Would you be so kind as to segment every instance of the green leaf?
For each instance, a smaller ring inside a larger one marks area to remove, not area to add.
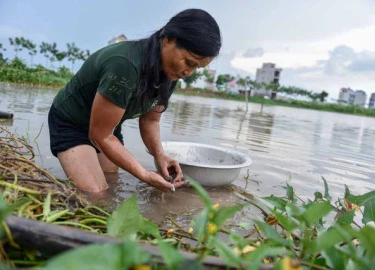
[[[310,247],[311,251],[315,253],[319,253],[321,251],[329,248],[332,247],[338,243],[342,240],[342,237],[338,231],[333,227],[328,230],[324,232],[320,235],[315,240],[311,241],[308,245]]]
[[[240,222],[239,225],[241,228],[246,229],[250,228],[252,224],[248,222]]]
[[[350,191],[347,185],[345,185],[345,193],[344,198],[347,199],[348,197],[349,195],[350,197]]]
[[[345,269],[347,259],[346,258],[343,254],[336,249],[336,247],[331,247],[321,252],[323,256],[326,260],[326,262],[329,267],[333,269]]]
[[[43,222],[44,220],[45,222],[48,217],[51,211],[50,207],[51,203],[51,194],[50,191],[47,195],[43,205]]]
[[[49,216],[49,217],[46,218],[44,222],[51,223],[55,221],[66,214],[69,213],[70,209],[65,209],[63,210],[58,211],[53,214],[52,215],[52,211]]]
[[[190,178],[186,178],[189,180],[189,183],[195,190],[201,198],[203,200],[205,207],[210,208],[212,207],[212,202],[210,197],[208,194],[200,184],[194,180],[189,177]],[[189,176],[184,175],[185,178]]]
[[[271,226],[263,222],[259,221],[255,221],[256,224],[260,229],[266,235],[269,240],[271,240],[276,243],[285,246],[289,246],[290,242],[285,239]]]
[[[241,260],[235,252],[225,243],[215,238],[213,239],[212,239],[214,243],[213,243],[220,257],[229,265],[241,267]]]
[[[235,232],[230,232],[230,237],[231,241],[234,245],[234,246],[243,248],[244,247],[250,243],[242,236],[242,235],[234,233]]]
[[[375,199],[371,199],[373,200],[367,201],[364,205],[364,210],[363,217],[362,221],[364,225],[365,224],[372,221],[375,221]]]
[[[122,262],[123,267],[117,269],[130,269],[134,267],[134,266],[146,264],[146,263],[150,262],[151,258],[151,254],[150,254],[145,251],[134,242],[128,240],[123,243],[121,247],[122,248],[121,252]],[[88,269],[90,268],[86,268],[84,269]]]
[[[285,210],[289,216],[296,218],[298,221],[302,221],[303,219],[303,217],[302,216],[305,211],[306,210],[301,207],[300,207],[293,203],[290,203],[288,202],[285,208]]]
[[[316,201],[323,198],[323,197],[322,193],[317,191],[317,192],[314,193],[315,198],[315,202]]]
[[[105,269],[112,270],[119,269],[126,269],[123,264],[122,252],[122,244],[106,244],[104,245],[97,244],[93,245],[90,245],[75,249],[70,250],[66,252],[60,254],[47,261],[46,265],[43,269],[59,270],[74,269],[85,269],[98,270]]]
[[[357,205],[362,206],[368,202],[369,201],[375,199],[375,191],[372,191],[365,194],[357,196],[353,195],[348,196],[347,200],[352,203]]]
[[[162,255],[164,261],[168,269],[179,269],[179,267],[181,263],[184,259],[184,255],[183,257],[178,251],[168,244],[163,242],[164,241],[159,241],[158,243],[159,249]]]
[[[137,202],[136,201],[136,197],[133,195],[132,197],[122,203],[112,214],[108,219],[107,226],[108,234],[115,237],[126,237],[131,236],[134,238],[140,227],[140,223],[142,219]]]
[[[214,219],[211,221],[215,224],[220,228],[225,221],[229,218],[231,217],[237,212],[243,209],[243,205],[241,204],[238,205],[226,207],[220,207],[215,214]]]
[[[324,198],[328,199],[326,200],[331,200],[331,196],[329,194],[329,190],[328,185],[326,180],[322,175],[322,178],[324,182],[324,187],[325,189],[324,194]]]
[[[312,204],[303,214],[303,218],[305,219],[307,223],[311,225],[315,224],[318,220],[325,216],[330,212],[332,211],[332,208],[329,202],[325,201],[324,202],[320,202]]]
[[[290,202],[295,202],[294,193],[293,187],[288,184],[287,185],[286,189],[287,191],[287,197]]]
[[[194,228],[194,234],[197,238],[199,241],[203,241],[203,236],[204,236],[206,232],[206,228],[208,219],[208,209],[204,208],[200,213],[196,215],[195,219],[192,221],[192,225]]]
[[[141,219],[140,224],[139,232],[145,233],[146,234],[151,235],[157,239],[161,238],[158,226],[150,221],[146,219],[142,218],[144,219]]]
[[[270,203],[278,209],[282,211],[285,211],[285,207],[287,203],[287,201],[279,197],[271,196],[267,197],[263,197],[262,199],[263,199]]]
[[[284,216],[283,214],[279,213],[276,211],[272,211],[274,216],[276,217],[280,225],[286,230],[291,233],[297,228],[299,227],[299,223],[298,223],[292,219],[294,218]]]
[[[357,234],[356,233],[350,226],[341,226],[337,224],[334,225],[327,230],[320,234],[315,240],[311,241],[308,245],[312,252],[318,253],[324,250],[332,247],[338,243],[342,242],[343,241],[349,241],[351,240],[346,238],[349,237],[353,237]]]
[[[6,203],[3,198],[3,194],[4,193],[0,192],[0,223],[5,220],[6,216],[7,216],[13,212],[16,209],[22,205],[29,201],[29,199],[27,198],[23,198],[19,200],[18,200],[12,204],[11,205]],[[1,225],[0,227],[1,229]]]
[[[352,224],[354,218],[355,212],[355,210],[353,210],[348,212],[347,212],[339,216],[336,222],[337,223],[341,225],[348,225]]]
[[[375,240],[375,228],[371,227],[373,226],[366,225],[360,230],[359,235],[360,244],[364,246],[367,252],[369,257],[375,257],[375,244],[374,246]]]
[[[283,256],[289,253],[288,252],[284,247],[272,247],[272,245],[268,244],[262,244],[255,250],[249,253],[245,256],[246,261],[250,262],[249,267],[248,265],[247,269],[260,269],[261,263],[263,259],[264,258],[268,257]]]

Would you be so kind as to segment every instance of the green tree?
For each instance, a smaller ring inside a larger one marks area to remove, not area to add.
[[[61,66],[63,67],[59,67],[58,72],[58,73],[61,77],[68,78],[72,77],[74,75],[69,71],[71,70],[67,67],[65,66]]]
[[[273,82],[269,83],[262,83],[262,84],[265,88],[265,89],[269,91],[270,89],[272,93],[271,94],[271,99],[275,99],[278,92],[280,92],[280,87],[279,83],[276,83]]]
[[[7,50],[4,48],[2,43],[0,43],[0,66],[1,66],[6,63],[6,59],[4,59],[2,52]]]
[[[73,74],[73,70],[75,61],[80,59],[81,57],[81,50],[76,46],[74,42],[72,43],[67,43],[67,53],[68,61],[72,62],[71,71]]]
[[[23,48],[22,45],[22,39],[24,38],[16,37],[13,39],[14,38],[9,38],[9,41],[12,46],[14,46],[14,49],[16,53],[16,57],[18,57],[18,53],[20,50],[21,52]]]
[[[59,53],[58,48],[57,50],[57,45],[54,41],[54,43],[48,44],[47,48],[49,55],[49,60],[51,64],[52,69],[53,67],[53,63],[57,60],[57,56]]]
[[[326,97],[328,97],[329,94],[325,91],[322,91],[319,95],[321,96],[319,97],[321,102],[324,102]]]
[[[214,81],[215,76],[211,73],[210,72],[208,69],[204,69],[202,73],[202,74],[204,77],[204,81],[208,83],[213,83]]]
[[[227,86],[229,82],[233,80],[235,78],[232,75],[228,74],[219,74],[216,81],[216,86],[218,90],[227,90]]]
[[[17,57],[15,57],[11,62],[9,66],[12,68],[22,70],[26,70],[27,66],[25,62],[21,59]]]
[[[40,52],[46,59],[46,67],[48,66],[49,56],[49,44],[45,42],[42,42],[39,47],[40,48]]]
[[[30,62],[32,66],[33,64],[33,58],[36,54],[37,52],[36,48],[36,44],[31,41],[32,40],[26,39],[22,37],[21,40],[21,46],[27,50],[28,50],[28,54],[30,55]]]
[[[84,52],[84,50],[80,50],[79,53],[78,60],[82,60],[83,61],[88,60],[86,59],[90,56],[90,52],[89,50],[85,50]]]
[[[199,79],[202,75],[202,73],[198,71],[194,71],[196,72],[193,72],[190,76],[183,78],[184,83],[185,81],[186,87],[187,88],[191,88],[191,85]]]
[[[324,102],[325,99],[328,95],[328,93],[324,91],[320,92],[322,93],[312,93],[311,92],[310,97],[313,101],[320,100],[322,102]]]
[[[61,62],[62,61],[67,57],[67,53],[65,52],[57,52],[55,56],[57,61]]]
[[[245,90],[246,92],[247,88],[247,82],[245,78],[241,77],[239,77],[236,82],[238,85],[242,86],[243,90]]]

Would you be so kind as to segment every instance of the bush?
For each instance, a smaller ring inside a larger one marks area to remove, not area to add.
[[[65,85],[69,79],[51,75],[44,72],[30,72],[30,70],[26,70],[11,68],[0,68],[0,81],[15,83],[24,83],[36,85],[51,85],[49,86],[56,85],[54,86],[61,85]]]

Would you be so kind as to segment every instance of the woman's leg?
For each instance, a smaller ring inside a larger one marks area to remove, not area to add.
[[[77,187],[82,190],[90,192],[99,192],[104,190],[108,188],[108,186],[95,149],[92,146],[84,144],[73,147],[65,151],[57,153],[57,156],[67,177],[74,182]]]
[[[110,172],[110,173],[114,172],[118,172],[119,168],[117,165],[116,165],[105,156],[105,154],[101,153],[99,153],[97,154],[100,165],[104,173]]]

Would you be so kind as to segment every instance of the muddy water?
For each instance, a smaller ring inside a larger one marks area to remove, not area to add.
[[[214,188],[208,190],[214,201],[224,206],[240,201],[233,191],[233,187],[244,188],[251,193],[260,196],[273,194],[284,195],[285,191],[282,186],[287,182],[295,187],[297,193],[303,196],[312,196],[316,190],[323,191],[322,176],[328,181],[332,195],[337,196],[343,194],[344,184],[348,185],[353,193],[362,193],[375,189],[375,118],[265,105],[261,114],[260,104],[249,104],[249,112],[244,111],[245,105],[241,102],[173,95],[168,109],[163,115],[161,123],[161,135],[163,140],[187,141],[211,144],[235,149],[249,155],[254,160],[248,171],[243,169],[232,187]],[[29,88],[16,86],[0,85],[0,111],[6,111],[15,113],[14,119],[0,122],[14,132],[28,139],[35,148],[38,163],[60,177],[65,176],[56,158],[50,153],[47,120],[48,110],[57,90]],[[118,174],[108,174],[107,178],[112,188],[94,199],[112,209],[133,194],[137,195],[142,214],[156,222],[161,222],[168,214],[183,222],[188,220],[190,213],[195,213],[202,205],[198,197],[188,188],[166,195],[163,202],[160,192],[142,183],[126,172],[121,170]],[[146,153],[139,132],[137,119],[124,123],[123,130],[125,145],[147,169],[154,170],[153,158]],[[260,214],[251,208],[238,214],[238,219]]]

